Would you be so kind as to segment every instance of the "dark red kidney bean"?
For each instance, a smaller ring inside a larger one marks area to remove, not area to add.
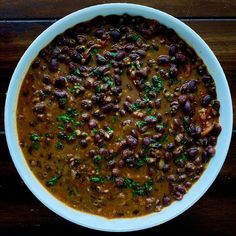
[[[177,185],[176,188],[177,191],[183,194],[187,193],[186,192],[186,191],[185,187],[181,185]]]
[[[146,56],[146,52],[144,50],[140,49],[138,51],[137,49],[137,54],[141,56],[143,58],[147,57]]]
[[[74,62],[79,63],[81,63],[82,57],[80,53],[75,50],[71,56],[71,58],[72,58]]]
[[[107,62],[106,58],[100,55],[101,54],[96,54],[96,60],[97,64],[101,65],[105,65]]]
[[[169,196],[164,196],[162,200],[163,205],[169,205],[171,201],[171,200]]]
[[[117,177],[116,179],[115,177],[115,182],[117,186],[123,186],[124,180],[122,177]]]
[[[56,98],[66,98],[68,95],[66,91],[64,90],[55,90],[54,94]]]
[[[189,181],[188,181],[184,184],[186,188],[190,188],[192,185],[193,184]]]
[[[186,114],[190,114],[192,110],[192,107],[190,101],[187,100],[184,105],[183,109]]]
[[[187,88],[189,93],[190,91],[191,93],[195,91],[197,87],[197,83],[196,80],[190,80],[188,83]]]
[[[168,181],[172,182],[176,182],[177,178],[176,175],[172,174],[168,176],[167,179]]]
[[[205,96],[204,96],[202,100],[202,106],[205,107],[206,107],[210,104],[211,100],[211,96],[209,94]]]
[[[52,58],[49,65],[49,68],[51,72],[57,72],[59,67],[57,60],[58,59]]]
[[[199,148],[193,147],[192,147],[188,149],[187,153],[188,157],[193,158],[197,156],[199,152],[198,149]]]
[[[48,84],[52,83],[51,82],[51,79],[50,75],[44,74],[43,77],[43,83]]]
[[[160,65],[166,65],[170,63],[170,57],[167,55],[160,55],[157,60],[157,63]]]
[[[87,42],[87,39],[85,35],[77,35],[76,38],[78,44],[83,45]]]
[[[115,74],[114,79],[116,87],[117,86],[121,86],[121,79],[119,75],[117,74]]]
[[[61,76],[57,78],[56,77],[55,83],[55,87],[61,89],[65,87],[66,83],[66,81],[65,77]]]
[[[195,95],[194,94],[190,94],[189,96],[189,100],[192,102],[196,101],[195,100]]]
[[[147,168],[149,169],[147,171],[149,176],[151,176],[155,174],[156,172],[155,168],[151,166]]]
[[[130,55],[129,56],[132,61],[134,61],[138,59],[139,57],[139,55],[135,53],[130,53]]]
[[[109,31],[110,36],[111,36],[114,41],[118,41],[120,39],[121,35],[120,31],[117,29],[113,29]]]
[[[109,103],[105,104],[105,105],[101,107],[102,112],[106,113],[110,113],[113,109],[113,104],[112,103]]]
[[[173,121],[173,127],[176,132],[180,127],[180,122],[178,118],[174,118]]]
[[[118,168],[113,168],[115,169],[112,169],[111,173],[112,171],[111,175],[112,173],[112,177],[118,177],[120,174],[120,170]]]
[[[125,116],[126,112],[124,109],[120,109],[119,112],[119,113],[121,116]]]
[[[86,146],[87,148],[88,144],[86,140],[87,139],[81,139],[80,142],[81,146],[85,148]]]
[[[132,113],[131,103],[127,101],[125,101],[124,104],[124,108],[128,113]]]
[[[178,182],[184,182],[186,180],[187,176],[186,174],[181,174],[178,178]]]
[[[128,135],[126,139],[127,143],[131,148],[135,148],[137,146],[138,142],[138,140],[134,137],[130,135]]]
[[[149,137],[144,137],[142,142],[144,146],[149,146],[151,143],[151,138]]]
[[[177,51],[177,46],[172,44],[171,46],[170,44],[169,51],[169,55],[171,56],[175,56]]]
[[[93,114],[93,116],[99,120],[101,120],[105,119],[105,115],[103,114],[99,111],[95,111]]]
[[[215,148],[214,147],[210,145],[210,146],[207,147],[206,150],[209,157],[213,157],[215,154]]]
[[[167,150],[164,154],[165,160],[169,161],[173,158],[171,157],[173,156],[171,152],[167,152]]]

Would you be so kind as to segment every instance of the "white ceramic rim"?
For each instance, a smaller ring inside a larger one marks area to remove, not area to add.
[[[105,4],[97,5],[80,10],[65,17],[53,24],[37,37],[25,52],[18,64],[12,76],[8,89],[5,106],[5,129],[8,147],[13,161],[17,170],[24,182],[34,195],[46,206],[57,214],[66,219],[79,225],[98,230],[113,232],[123,232],[134,231],[148,228],[159,225],[174,218],[184,212],[196,202],[207,190],[213,182],[218,174],[223,164],[227,154],[230,143],[232,133],[233,117],[231,96],[227,81],[223,71],[218,61],[213,53],[206,43],[190,28],[182,22],[175,18],[161,11],[148,7],[134,4],[118,3]],[[221,103],[220,114],[221,112],[220,122],[223,128],[218,140],[216,156],[210,162],[207,169],[198,181],[184,197],[181,201],[175,202],[160,212],[136,218],[118,219],[108,219],[101,217],[74,210],[63,203],[51,195],[38,181],[29,168],[24,158],[18,143],[18,139],[16,129],[16,108],[18,95],[22,81],[32,61],[37,55],[40,49],[47,45],[54,37],[80,22],[89,20],[99,15],[105,15],[116,14],[120,15],[125,13],[132,15],[137,15],[156,20],[168,27],[173,28],[188,44],[192,46],[207,66],[208,70],[215,80],[217,89],[218,98]]]

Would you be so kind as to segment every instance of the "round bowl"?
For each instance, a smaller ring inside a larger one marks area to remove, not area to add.
[[[207,190],[213,182],[218,174],[225,160],[231,139],[232,129],[232,103],[229,88],[223,71],[218,61],[212,51],[202,39],[189,27],[177,19],[161,11],[148,7],[132,4],[114,3],[116,4],[108,4],[98,5],[83,9],[73,13],[63,18],[55,23],[38,36],[26,51],[20,60],[12,76],[8,90],[5,107],[5,129],[7,141],[11,156],[16,168],[24,182],[35,196],[47,207],[62,217],[79,225],[98,230],[116,232],[139,230],[159,225],[174,218],[185,211],[195,203]],[[170,28],[174,29],[180,37],[184,39],[188,44],[192,46],[207,66],[209,72],[215,80],[218,97],[221,104],[220,113],[220,122],[222,126],[222,131],[218,139],[215,156],[211,160],[207,168],[197,182],[184,197],[181,201],[173,203],[158,213],[153,213],[145,216],[133,218],[113,219],[108,219],[75,210],[66,205],[57,199],[44,188],[32,173],[23,155],[19,145],[16,124],[16,115],[17,101],[21,85],[31,63],[41,49],[47,45],[54,37],[80,22],[87,21],[99,15],[107,15],[114,14],[121,15],[125,13],[140,16],[156,20]]]

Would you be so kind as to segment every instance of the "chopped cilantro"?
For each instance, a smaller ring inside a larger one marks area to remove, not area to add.
[[[56,185],[61,176],[56,175],[54,176],[46,182],[48,186],[52,186]]]
[[[57,149],[61,149],[59,150],[63,149],[64,146],[63,146],[62,142],[58,141],[55,146],[56,148]]]
[[[140,104],[137,102],[135,102],[132,104],[131,105],[132,110],[135,110],[133,111],[140,109]]]
[[[181,164],[179,163],[183,162],[187,161],[187,157],[185,153],[181,153],[181,155],[179,157],[175,158],[175,163],[177,164]]]
[[[143,127],[147,125],[147,122],[145,121],[139,121],[136,123],[139,127]]]
[[[95,164],[96,163],[99,163],[102,159],[103,158],[99,155],[96,155],[93,160]]]
[[[103,178],[99,176],[93,176],[95,177],[91,177],[90,180],[91,182],[95,183],[99,183],[103,182]]]
[[[141,38],[140,37],[138,34],[134,34],[133,36],[132,34],[132,40],[134,41],[136,41]]]
[[[110,52],[110,53],[112,57],[115,57],[119,54],[116,52]]]
[[[31,133],[30,136],[31,141],[36,142],[40,141],[40,136],[39,135],[35,133]]]
[[[112,123],[114,124],[118,121],[118,117],[116,116],[112,116]]]
[[[113,129],[110,127],[108,127],[106,128],[108,133],[113,133]]]
[[[92,131],[95,135],[96,134],[98,133],[98,129],[94,128],[93,127]]]
[[[80,75],[81,73],[79,67],[77,70],[76,68],[75,74]]]

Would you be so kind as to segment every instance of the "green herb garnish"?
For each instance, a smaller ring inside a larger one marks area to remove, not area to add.
[[[90,180],[91,182],[96,183],[102,183],[103,182],[103,178],[99,176],[93,176],[95,177],[91,177]]]
[[[36,142],[40,141],[40,135],[36,134],[37,133],[33,133],[29,135],[31,136],[30,137],[31,141]]]
[[[61,150],[61,149],[65,148],[64,147],[61,141],[58,141],[55,146],[57,150],[58,149]]]
[[[48,186],[52,186],[56,185],[61,176],[56,175],[54,176],[46,182]]]

